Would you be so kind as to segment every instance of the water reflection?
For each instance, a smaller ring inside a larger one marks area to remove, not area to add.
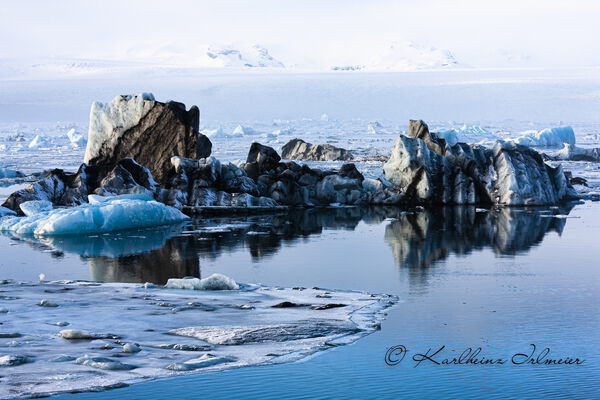
[[[170,277],[200,276],[200,259],[215,259],[224,254],[239,251],[249,251],[253,262],[259,262],[297,241],[303,241],[326,230],[355,230],[360,222],[375,225],[385,223],[383,240],[390,246],[396,265],[400,268],[408,268],[410,280],[427,281],[429,267],[452,254],[465,255],[479,249],[490,248],[498,255],[510,256],[527,251],[541,242],[549,231],[561,233],[566,223],[565,218],[554,218],[551,214],[568,214],[572,207],[541,209],[515,209],[505,208],[484,212],[473,207],[445,207],[429,210],[402,211],[396,208],[375,207],[371,208],[348,208],[296,210],[285,214],[230,218],[206,218],[195,220],[191,224],[85,237],[13,238],[27,243],[36,249],[48,252],[55,258],[65,253],[77,254],[89,263],[92,280],[111,282],[152,282],[162,284]]]
[[[385,227],[385,241],[389,244],[398,267],[427,268],[436,262],[444,259],[450,254],[465,255],[488,246],[498,255],[513,255],[526,252],[542,241],[546,233],[553,231],[561,234],[566,223],[566,218],[552,218],[552,214],[569,214],[571,207],[550,210],[502,208],[488,212],[479,212],[473,207],[445,207],[412,214],[402,215]]]
[[[169,278],[191,276],[200,277],[200,265],[197,253],[196,242],[192,237],[184,237],[169,238],[162,247],[138,254],[124,255],[117,257],[97,256],[89,258],[91,277],[93,281],[114,282],[151,282],[163,285]]]

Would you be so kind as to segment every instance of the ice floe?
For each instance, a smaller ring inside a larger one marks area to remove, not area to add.
[[[357,292],[314,289],[273,288],[244,284],[241,290],[207,292],[171,289],[153,285],[131,284],[101,284],[89,282],[43,282],[35,284],[5,281],[1,286],[10,312],[4,315],[0,332],[16,334],[0,340],[0,366],[2,370],[1,398],[12,398],[78,391],[107,389],[154,378],[248,366],[280,363],[294,361],[341,344],[348,344],[376,330],[384,316],[384,310],[396,302],[395,297]],[[290,310],[271,307],[284,302],[311,305]],[[35,305],[43,298],[61,305],[54,308],[46,308]],[[70,322],[72,329],[65,329],[55,324],[57,320]],[[326,307],[330,303],[344,304],[344,307]]]

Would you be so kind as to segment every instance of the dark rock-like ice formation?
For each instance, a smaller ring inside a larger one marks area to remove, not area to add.
[[[291,140],[282,147],[282,158],[289,160],[318,161],[346,161],[350,160],[354,157],[351,152],[345,149],[328,144],[313,144],[306,142],[301,139],[296,138]]]

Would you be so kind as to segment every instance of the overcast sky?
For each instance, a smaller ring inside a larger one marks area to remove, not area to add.
[[[531,65],[560,66],[600,65],[600,22],[600,1],[512,0],[491,1],[479,0],[358,1],[320,0],[247,0],[192,1],[178,0],[113,0],[91,1],[70,0],[2,1],[0,11],[0,57],[22,57],[127,58],[143,50],[175,47],[192,57],[198,44],[257,43],[266,46],[273,55],[288,64],[325,65],[360,63],[378,54],[394,40],[408,40],[419,44],[449,49],[463,63],[478,66],[504,65],[511,59]]]

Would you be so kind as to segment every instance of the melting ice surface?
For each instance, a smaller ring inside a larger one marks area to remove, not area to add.
[[[22,209],[26,213],[25,217],[8,216],[0,219],[0,231],[11,231],[21,235],[31,234],[44,236],[63,235],[95,234],[170,224],[183,221],[190,218],[176,209],[155,201],[144,199],[122,197],[98,200],[95,196],[92,203],[70,208],[52,210],[48,202],[37,201],[24,203]]]
[[[321,289],[290,289],[243,285],[241,290],[210,291],[176,290],[137,284],[99,284],[79,281],[43,282],[32,284],[5,281],[1,286],[4,314],[0,331],[0,366],[2,370],[1,398],[79,390],[116,387],[120,384],[140,381],[155,377],[176,375],[192,371],[209,371],[236,367],[287,362],[303,358],[318,351],[349,343],[376,330],[385,309],[395,302],[394,297],[356,292],[332,291]],[[297,305],[291,308],[280,307],[281,303]]]

